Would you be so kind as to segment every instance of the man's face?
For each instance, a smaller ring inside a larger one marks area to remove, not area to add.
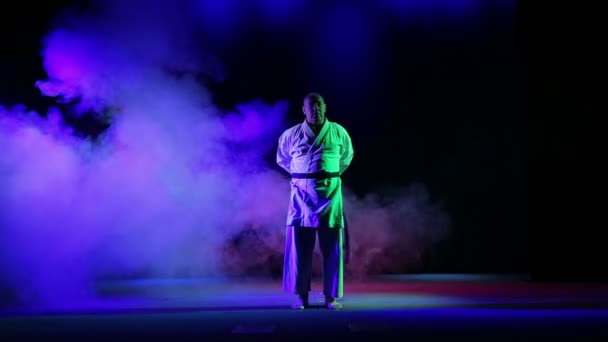
[[[303,111],[306,117],[307,122],[314,125],[319,125],[324,123],[325,119],[325,114],[326,106],[322,97],[308,97],[304,100]]]

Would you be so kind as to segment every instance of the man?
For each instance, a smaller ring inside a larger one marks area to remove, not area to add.
[[[345,225],[340,175],[347,169],[353,158],[353,149],[349,135],[343,127],[326,119],[326,106],[323,98],[318,93],[310,93],[303,100],[304,122],[287,129],[279,138],[277,153],[277,164],[291,174],[291,192],[288,209],[283,278],[283,290],[298,295],[298,301],[292,308],[301,309],[309,307],[308,297],[311,288],[312,258],[317,234],[323,259],[323,292],[325,296],[325,306],[329,309],[338,309],[343,306],[335,299],[343,297],[344,233]]]

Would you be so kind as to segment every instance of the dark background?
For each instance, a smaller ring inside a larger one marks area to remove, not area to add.
[[[300,100],[308,91],[317,91],[326,97],[329,119],[340,123],[350,131],[357,157],[343,181],[360,196],[370,192],[391,193],[416,181],[427,186],[433,201],[441,202],[452,220],[451,237],[439,244],[420,270],[426,272],[528,273],[535,279],[607,279],[605,245],[601,232],[602,201],[599,180],[602,174],[595,163],[601,158],[599,126],[592,119],[597,110],[590,100],[594,88],[588,82],[601,58],[595,55],[600,22],[582,20],[580,26],[563,26],[563,13],[574,19],[583,13],[567,8],[526,8],[507,1],[482,3],[469,9],[436,10],[409,8],[396,16],[365,10],[364,25],[341,7],[343,1],[310,1],[298,20],[280,30],[252,14],[244,20],[237,38],[214,46],[226,72],[222,81],[206,80],[220,108],[259,98],[270,102],[282,99],[290,100],[289,125],[301,121]],[[24,104],[43,113],[54,100],[40,96],[33,81],[45,78],[40,55],[41,40],[57,10],[77,1],[22,1],[2,6],[0,69],[0,105]],[[87,116],[68,120],[84,134],[96,136],[105,126]],[[331,24],[311,26],[322,12]]]

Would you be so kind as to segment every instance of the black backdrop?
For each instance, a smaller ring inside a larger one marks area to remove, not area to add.
[[[318,91],[326,97],[329,118],[342,123],[351,133],[358,157],[343,181],[357,193],[389,192],[417,181],[427,186],[433,200],[442,202],[452,220],[452,236],[438,246],[422,272],[530,272],[536,279],[604,279],[606,254],[601,233],[600,174],[594,163],[602,157],[597,152],[601,134],[588,134],[597,126],[590,120],[597,109],[588,100],[594,91],[586,79],[594,74],[594,52],[599,23],[590,19],[575,27],[564,26],[558,14],[571,13],[568,8],[529,9],[503,3],[499,5],[482,4],[473,10],[440,15],[429,13],[408,19],[370,14],[365,27],[374,31],[373,38],[355,30],[349,36],[363,35],[361,39],[344,38],[350,34],[324,39],[303,20],[294,22],[288,30],[276,31],[253,16],[235,43],[214,46],[227,71],[223,81],[208,81],[217,104],[223,108],[259,97],[267,101],[289,99],[289,125],[301,121],[300,100],[308,91]],[[21,1],[12,10],[3,5],[0,64],[0,104],[25,103],[43,113],[53,100],[41,97],[32,82],[45,77],[40,58],[40,42],[57,10],[76,1]],[[81,131],[94,136],[104,129],[103,125],[88,117],[70,121]],[[300,17],[311,18],[321,9],[340,17],[339,11],[330,12],[333,2],[312,2]]]

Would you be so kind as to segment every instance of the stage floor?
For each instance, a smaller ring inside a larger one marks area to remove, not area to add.
[[[320,282],[314,281],[310,303],[319,305],[301,312],[289,309],[293,296],[282,293],[280,279],[150,279],[106,282],[98,286],[96,299],[46,309],[3,306],[0,318],[0,337],[18,339],[25,337],[54,337],[64,340],[112,340],[120,336],[145,340],[205,339],[321,340],[379,336],[393,340],[406,340],[414,338],[477,338],[522,339],[555,338],[608,340],[608,283],[576,283],[534,282],[520,276],[502,276],[455,274],[378,276],[364,280],[347,280],[345,285],[344,310],[332,311],[320,307],[323,300]]]

